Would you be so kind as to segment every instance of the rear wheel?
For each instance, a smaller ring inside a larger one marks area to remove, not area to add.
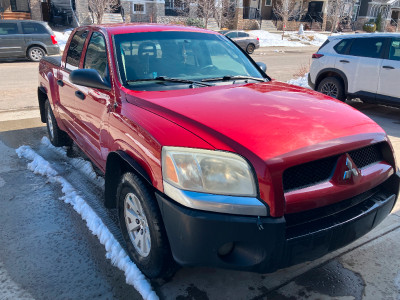
[[[253,44],[248,44],[246,48],[246,52],[249,54],[252,54],[253,53],[255,49],[255,45]]]
[[[154,195],[138,176],[132,173],[127,173],[122,176],[117,192],[118,198],[118,209],[119,221],[122,233],[127,246],[128,254],[133,261],[144,274],[150,278],[169,277],[175,272],[176,266],[172,257],[169,244],[159,208]]]
[[[31,61],[39,62],[45,55],[45,52],[41,47],[35,46],[28,49],[28,56]]]
[[[49,100],[46,100],[45,107],[45,112],[47,128],[48,134],[50,141],[55,147],[68,146],[72,144],[72,141],[66,133],[66,132],[62,131],[58,126],[50,105]]]
[[[342,83],[338,78],[334,77],[327,77],[320,82],[317,90],[322,93],[329,96],[339,100],[343,101],[345,100],[344,87]]]

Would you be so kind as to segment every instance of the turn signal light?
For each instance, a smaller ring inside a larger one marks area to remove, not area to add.
[[[313,55],[312,53],[312,58],[314,58],[318,59],[324,56],[323,54],[314,53]]]

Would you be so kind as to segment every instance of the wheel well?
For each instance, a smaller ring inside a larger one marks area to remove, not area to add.
[[[39,88],[38,89],[38,99],[40,112],[41,120],[44,123],[46,123],[45,110],[45,104],[47,99],[47,94]]]
[[[316,81],[315,86],[315,90],[317,90],[319,85],[322,80],[328,77],[334,77],[338,79],[342,84],[344,88],[346,94],[347,92],[347,85],[345,81],[340,74],[334,71],[328,71],[319,75]]]
[[[34,44],[35,45],[31,45],[27,48],[26,55],[28,58],[29,56],[29,50],[33,47],[37,47],[41,48],[44,52],[46,55],[47,53],[47,52],[45,48],[43,46]]]
[[[153,190],[154,188],[151,181],[149,176],[139,164],[126,153],[122,151],[115,151],[117,152],[112,152],[108,155],[106,164],[105,183],[105,207],[110,208],[116,208],[117,200],[116,196],[118,185],[120,181],[122,175],[127,172],[131,172],[143,179],[147,186]]]

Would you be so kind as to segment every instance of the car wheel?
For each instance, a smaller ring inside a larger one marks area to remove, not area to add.
[[[66,133],[66,132],[62,131],[58,126],[50,105],[49,100],[46,100],[45,107],[45,111],[47,128],[48,134],[50,141],[55,147],[68,146],[72,144],[72,141]]]
[[[163,278],[172,276],[176,269],[176,264],[173,260],[161,215],[154,195],[139,177],[132,173],[125,173],[122,177],[117,192],[118,198],[118,211],[119,221],[122,233],[127,246],[128,254],[132,260],[145,275],[150,278]]]
[[[246,52],[249,54],[252,54],[253,53],[255,49],[255,45],[253,44],[248,44],[246,48]]]
[[[327,77],[320,82],[317,89],[320,92],[324,94],[339,100],[344,101],[345,99],[344,88],[342,83],[338,78],[334,77]]]
[[[35,46],[30,48],[29,48],[28,52],[28,56],[31,61],[38,62],[45,56],[45,51],[40,47]]]

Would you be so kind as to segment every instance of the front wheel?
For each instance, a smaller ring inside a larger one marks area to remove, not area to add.
[[[35,46],[30,48],[29,48],[28,52],[28,56],[31,61],[38,62],[45,56],[45,51],[40,47]]]
[[[125,173],[122,177],[117,191],[118,199],[118,212],[120,227],[125,241],[127,245],[128,254],[133,261],[138,267],[147,277],[152,278],[169,277],[174,273],[176,266],[173,260],[161,215],[154,195],[138,176],[132,173]]]
[[[324,79],[319,83],[317,90],[318,91],[324,94],[339,100],[344,101],[345,97],[344,88],[342,83],[338,78],[334,77],[328,77]]]

